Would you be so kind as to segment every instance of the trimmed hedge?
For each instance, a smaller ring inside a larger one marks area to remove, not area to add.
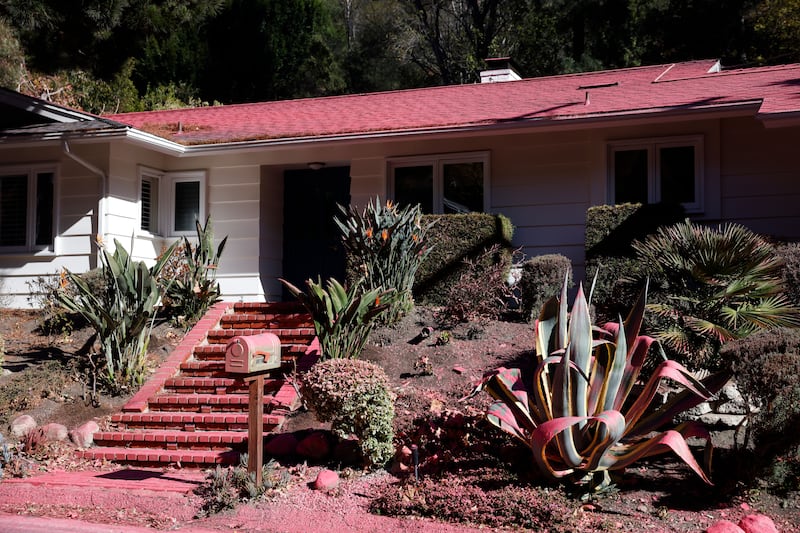
[[[785,293],[793,304],[800,306],[800,243],[785,243],[776,246],[776,254],[784,261],[783,277],[783,281],[785,285]]]
[[[423,215],[422,220],[423,225],[434,222],[434,226],[427,233],[428,242],[433,246],[431,253],[418,270],[414,286],[415,302],[431,305],[445,305],[452,286],[458,281],[466,267],[464,259],[475,260],[494,244],[499,244],[502,251],[495,259],[505,263],[510,268],[512,258],[511,243],[514,229],[510,220],[506,216],[481,213],[448,215]]]
[[[569,287],[574,286],[571,260],[561,254],[546,254],[533,257],[523,263],[521,275],[518,284],[520,291],[522,310],[525,320],[531,322],[537,318],[543,304],[552,297],[559,295],[566,273]]]
[[[600,316],[606,319],[614,319],[619,312],[624,315],[640,289],[624,282],[635,277],[639,270],[632,244],[636,240],[643,240],[646,236],[656,232],[659,227],[674,224],[685,220],[685,211],[682,206],[671,204],[622,204],[595,206],[587,210],[585,241],[586,267],[586,280],[590,283],[598,269],[600,269],[593,295],[593,301]]]

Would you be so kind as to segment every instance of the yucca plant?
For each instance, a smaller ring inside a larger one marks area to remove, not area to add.
[[[101,348],[102,372],[98,377],[113,393],[141,385],[146,368],[146,359],[149,336],[156,316],[161,295],[157,281],[157,277],[172,249],[149,268],[143,261],[134,261],[121,244],[115,239],[115,248],[112,254],[100,243],[101,251],[102,271],[106,282],[104,291],[97,294],[82,277],[66,270],[65,274],[74,287],[74,293],[60,291],[56,293],[57,301],[68,310],[79,314],[94,328]]]
[[[185,235],[179,250],[180,256],[175,258],[182,263],[181,268],[176,269],[179,275],[173,279],[165,280],[167,300],[178,322],[185,325],[192,324],[204,315],[213,304],[219,301],[220,293],[219,284],[215,278],[220,259],[227,241],[227,235],[215,249],[213,229],[209,216],[203,226],[198,219],[196,223],[197,245],[193,245]]]
[[[695,224],[687,221],[659,229],[656,233],[633,245],[644,274],[652,279],[654,301],[647,307],[656,318],[651,325],[655,337],[690,364],[699,367],[717,367],[719,349],[725,342],[742,338],[761,329],[800,326],[800,312],[785,295],[782,277],[782,262],[772,245],[760,236],[739,224],[727,224],[718,229]]]
[[[358,282],[347,289],[334,278],[329,278],[324,287],[319,277],[316,282],[311,279],[306,281],[307,288],[305,292],[284,279],[280,279],[281,283],[301,302],[311,315],[321,345],[323,358],[330,359],[358,358],[375,324],[375,319],[390,306],[394,291],[385,291],[380,288],[363,290]]]
[[[422,225],[420,205],[400,208],[390,200],[383,204],[376,198],[373,204],[372,200],[361,212],[352,207],[338,206],[345,216],[345,220],[334,219],[342,233],[343,242],[351,263],[355,265],[365,280],[364,290],[394,289],[397,294],[390,308],[380,319],[387,323],[394,323],[413,308],[412,288],[417,271],[432,249],[425,236],[433,224]]]
[[[495,400],[485,414],[491,423],[515,437],[531,448],[536,463],[542,472],[550,477],[588,485],[594,490],[602,490],[610,485],[610,471],[621,470],[639,459],[672,450],[707,483],[712,447],[707,430],[699,423],[687,422],[655,435],[649,435],[670,422],[674,416],[708,398],[724,384],[725,379],[716,375],[699,382],[681,364],[664,359],[640,391],[630,398],[645,359],[654,347],[654,339],[638,334],[644,314],[646,291],[642,292],[626,320],[600,328],[592,326],[588,304],[580,287],[570,313],[567,308],[567,285],[565,280],[560,296],[545,303],[534,326],[536,335],[532,388],[527,385],[519,368],[500,368],[486,375],[473,394],[485,389]],[[660,382],[667,377],[686,389],[661,406],[651,406]],[[706,469],[701,468],[685,441],[690,437],[706,438]]]

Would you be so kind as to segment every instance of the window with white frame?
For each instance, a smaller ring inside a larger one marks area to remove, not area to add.
[[[456,213],[481,212],[487,210],[488,196],[486,192],[488,187],[489,165],[488,152],[463,154],[401,158],[389,160],[389,180],[390,194],[396,202],[402,206],[419,204],[423,213],[449,214]]]
[[[0,168],[0,248],[4,251],[53,251],[55,213],[55,188],[56,172],[55,167],[15,167],[13,168]]]
[[[615,204],[628,203],[652,203],[665,202],[682,204],[688,212],[701,212],[703,208],[703,140],[701,136],[675,138],[617,142],[610,144],[609,163],[609,176],[610,198]]]
[[[201,171],[183,172],[161,172],[143,168],[140,172],[140,229],[149,233],[170,236],[195,233],[195,221],[205,222],[205,173]]]

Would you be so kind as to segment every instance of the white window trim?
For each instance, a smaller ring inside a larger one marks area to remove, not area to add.
[[[191,236],[196,235],[195,229],[184,231],[175,230],[174,212],[175,198],[175,184],[181,182],[199,182],[199,213],[198,217],[201,223],[205,222],[207,210],[206,201],[207,171],[201,170],[166,172],[147,167],[140,166],[137,190],[137,232],[144,237],[168,237]],[[157,214],[158,233],[153,233],[142,229],[141,210],[141,187],[143,178],[150,178],[157,179],[159,184]]]
[[[60,190],[59,167],[56,163],[40,163],[36,164],[4,166],[0,167],[0,176],[27,175],[28,181],[28,195],[26,209],[26,244],[21,246],[0,246],[0,253],[29,253],[46,256],[56,254],[59,234],[59,218],[60,214],[59,205]],[[37,176],[42,173],[53,173],[53,182],[52,231],[52,242],[48,245],[35,245],[35,223]]]
[[[443,187],[442,183],[444,166],[448,164],[469,163],[475,163],[479,162],[483,164],[483,212],[489,212],[490,204],[490,151],[482,151],[478,152],[470,152],[447,154],[395,157],[387,159],[387,198],[394,199],[395,184],[394,179],[396,168],[430,165],[433,167],[433,199],[432,203],[434,214],[440,214],[444,213],[443,204]]]
[[[632,140],[613,141],[608,144],[608,191],[609,203],[613,203],[616,197],[615,190],[615,163],[614,152],[622,150],[634,150],[638,149],[647,150],[648,156],[648,203],[658,203],[660,199],[661,184],[660,167],[660,148],[693,146],[695,150],[695,165],[694,202],[682,204],[687,213],[702,213],[704,209],[704,199],[703,195],[704,187],[704,139],[702,135],[690,135],[686,136],[651,138]]]

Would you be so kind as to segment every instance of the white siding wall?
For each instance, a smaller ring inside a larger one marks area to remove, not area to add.
[[[721,179],[722,219],[742,224],[756,232],[788,240],[800,240],[800,168],[797,161],[798,142],[800,138],[800,127],[767,129],[754,121],[732,119],[725,122],[723,130]]]
[[[101,188],[101,179],[83,166],[65,156],[60,146],[30,148],[4,147],[0,152],[0,166],[10,166],[46,163],[54,163],[56,167],[56,230],[55,247],[57,255],[45,253],[0,253],[0,306],[17,307],[26,307],[30,305],[30,283],[41,277],[50,278],[57,275],[64,268],[77,272],[83,272],[96,266],[96,255],[93,243],[97,228],[96,210]],[[107,150],[98,147],[72,145],[71,150],[91,164],[101,168],[107,168]]]
[[[208,207],[213,226],[215,239],[217,243],[227,235],[228,239],[220,261],[220,266],[217,276],[224,299],[229,300],[254,301],[264,301],[264,292],[259,275],[260,248],[259,235],[260,200],[260,168],[256,165],[242,165],[240,166],[215,166],[208,169]]]

